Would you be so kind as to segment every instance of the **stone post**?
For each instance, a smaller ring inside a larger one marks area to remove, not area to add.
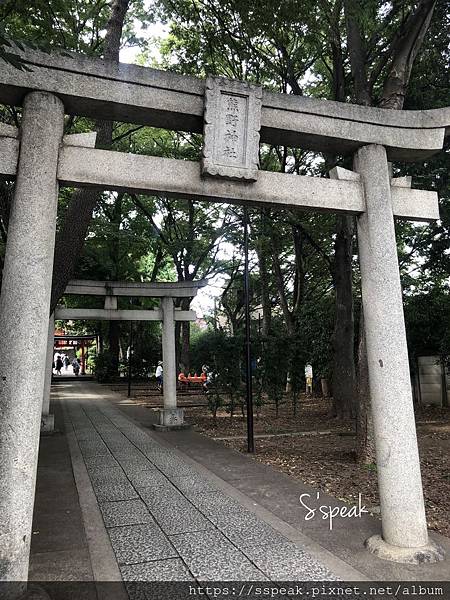
[[[54,315],[52,312],[49,321],[45,369],[45,378],[43,398],[41,422],[41,433],[51,433],[54,429],[54,415],[49,413],[50,398],[52,374],[52,368],[54,352],[54,326],[55,322]]]
[[[402,298],[390,187],[390,178],[385,147],[378,145],[361,147],[355,158],[355,169],[359,172],[364,189],[366,210],[358,219],[358,240],[370,386],[377,459],[377,467],[382,523],[382,536],[374,536],[365,542],[369,549],[382,558],[399,562],[431,562],[442,558],[442,551],[428,539],[412,398]]]
[[[46,360],[58,193],[57,174],[58,155],[63,133],[64,107],[58,98],[48,92],[32,92],[25,96],[21,130],[21,144],[14,198],[11,208],[0,302],[0,581],[17,582],[8,593],[2,585],[6,597],[13,598],[25,587],[28,574],[29,555],[45,372],[44,364]]]
[[[184,427],[184,413],[183,409],[177,407],[176,387],[177,383],[176,353],[175,338],[175,327],[174,302],[173,297],[163,297],[161,302],[163,315],[162,338],[163,372],[163,385],[164,409],[159,411],[159,424],[154,427],[157,429],[178,429]]]

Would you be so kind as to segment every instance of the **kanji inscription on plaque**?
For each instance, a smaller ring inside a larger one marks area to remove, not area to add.
[[[204,124],[204,140],[202,162],[202,174],[205,175],[237,180],[256,181],[258,170],[259,134],[261,118],[262,90],[260,86],[225,79],[217,77],[209,77],[206,82]]]

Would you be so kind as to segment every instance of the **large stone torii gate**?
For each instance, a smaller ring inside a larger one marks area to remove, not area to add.
[[[24,581],[27,576],[47,338],[58,191],[58,186],[89,187],[219,201],[290,207],[309,210],[343,212],[356,215],[370,383],[373,411],[383,535],[368,539],[367,546],[381,557],[406,562],[439,560],[444,554],[428,539],[414,418],[393,217],[425,221],[439,218],[436,193],[412,189],[409,178],[392,179],[388,160],[420,161],[441,150],[445,135],[450,133],[450,108],[427,111],[392,111],[272,93],[247,84],[214,78],[205,81],[141,67],[114,64],[81,56],[63,56],[27,51],[23,56],[28,70],[18,70],[2,61],[0,75],[0,102],[24,107],[20,131],[4,124],[0,130],[0,176],[17,179],[8,232],[0,307],[0,515],[0,579]],[[63,136],[64,113],[204,133],[203,161],[198,163],[95,149],[92,135]],[[257,171],[258,141],[354,156],[354,172],[336,168],[329,179]]]

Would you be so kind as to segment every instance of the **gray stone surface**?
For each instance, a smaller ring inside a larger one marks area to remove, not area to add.
[[[160,560],[129,566],[122,566],[121,571],[124,581],[189,581],[194,579],[181,559],[172,559]]]
[[[300,549],[294,544],[287,542],[283,545],[278,544],[270,548],[254,546],[246,550],[246,554],[258,568],[268,576],[271,580],[278,581],[306,581],[310,580],[315,581],[331,580],[335,578],[330,572],[318,563],[307,553]]]
[[[390,176],[385,149],[377,144],[361,148],[355,159],[355,169],[360,175],[365,188],[366,211],[358,220],[358,244],[360,256],[361,282],[368,365],[377,459],[377,469],[382,521],[383,539],[389,544],[404,548],[415,548],[427,545],[428,541],[411,387],[401,288],[394,223],[390,191]]]
[[[137,488],[140,496],[148,507],[152,510],[156,507],[161,506],[165,506],[184,498],[178,490],[167,481],[167,483],[162,483],[159,485],[152,485],[145,487],[141,487]]]
[[[122,567],[122,574],[130,600],[161,600],[165,599],[176,600],[185,600],[190,589],[180,582],[190,582],[195,585],[195,581],[182,561],[178,559],[167,559],[167,560]]]
[[[183,282],[144,282],[108,281],[76,280],[71,280],[66,289],[66,294],[82,295],[117,296],[148,297],[162,297],[166,296],[179,297],[193,297],[197,294],[198,289],[206,285],[206,281],[202,280]]]
[[[58,176],[63,184],[78,187],[88,186],[100,189],[111,189],[141,193],[163,193],[173,197],[181,196],[193,199],[241,204],[246,202],[263,206],[287,207],[325,212],[343,212],[351,214],[361,214],[365,209],[364,199],[360,182],[348,180],[334,180],[308,176],[292,176],[281,173],[259,171],[257,182],[247,185],[240,182],[201,177],[199,164],[194,162],[88,148],[64,147],[61,151],[58,172]],[[424,221],[436,219],[438,214],[438,201],[436,192],[392,187],[392,199],[395,217]]]
[[[158,412],[158,426],[168,428],[176,428],[184,425],[184,408],[170,408],[168,409],[160,409]]]
[[[21,130],[21,147],[14,196],[10,212],[0,299],[0,478],[0,563],[2,567],[2,579],[21,581],[27,580],[37,461],[45,378],[45,363],[47,347],[58,193],[56,174],[59,150],[64,126],[64,107],[60,99],[46,92],[37,92],[25,96]]]
[[[378,557],[384,560],[401,563],[416,565],[433,563],[443,561],[446,556],[445,551],[442,546],[430,539],[426,545],[417,548],[407,547],[398,547],[385,542],[381,536],[377,534],[367,539],[365,544],[369,551]]]
[[[166,537],[155,524],[146,524],[126,527],[109,528],[110,539],[118,561],[120,565],[127,565],[168,558],[178,558],[178,555]]]
[[[106,455],[97,456],[89,457],[85,458],[85,463],[88,470],[105,469],[105,468],[116,467],[118,466],[118,463],[110,453]]]
[[[152,523],[153,519],[144,503],[141,500],[137,499],[133,500],[110,502],[105,502],[99,505],[100,507],[105,524],[106,527],[110,527],[130,525]]]
[[[161,306],[163,314],[162,339],[163,374],[164,384],[163,388],[164,404],[164,410],[172,410],[177,408],[176,386],[177,378],[175,339],[174,306],[173,298],[166,297],[161,299]],[[180,417],[183,422],[183,414],[178,416]]]
[[[233,514],[235,518],[239,515],[247,515],[248,511],[241,506],[238,502],[221,492],[215,492],[213,493],[192,495],[190,498],[191,502],[215,524],[221,523],[229,519],[228,515]]]
[[[153,460],[153,458],[159,459],[163,456],[167,458],[176,456],[176,454],[171,450],[159,445],[149,444],[151,445],[146,445],[142,448],[140,447],[143,453],[149,460]]]
[[[266,579],[265,575],[253,564],[232,544],[218,531],[202,531],[193,533],[171,536],[170,539],[194,577],[202,581],[214,580],[229,581],[262,581]]]
[[[93,481],[93,488],[99,502],[127,500],[137,498],[138,495],[132,485],[128,482],[117,482],[95,483]]]
[[[3,175],[12,177],[16,176],[18,163],[20,145],[19,140],[7,137],[0,137],[0,173]]]
[[[175,487],[179,490],[186,496],[189,498],[193,495],[194,499],[198,494],[205,494],[219,491],[209,480],[198,475],[194,477],[192,475],[188,476],[178,476],[168,475],[168,477]]]
[[[172,495],[167,497],[167,501],[149,502],[148,496],[144,500],[147,504],[153,516],[165,533],[168,535],[200,531],[214,528],[212,522],[203,516],[188,500],[181,496],[176,496]]]
[[[26,50],[26,56],[34,63],[31,71],[22,71],[2,62],[0,82],[0,102],[20,105],[26,91],[43,88],[63,96],[68,113],[103,119],[113,119],[201,133],[202,129],[205,82],[194,78],[137,66],[124,64],[109,66],[103,60],[75,55],[71,58]],[[271,144],[299,146],[305,149],[335,153],[352,153],[364,144],[379,143],[388,147],[391,157],[400,160],[421,159],[441,149],[445,131],[450,129],[450,108],[427,111],[397,111],[395,115],[387,110],[264,91],[263,96],[261,122],[261,141]]]
[[[125,474],[121,468],[117,467],[110,467],[103,469],[97,469],[93,470],[89,473],[92,484],[96,486],[109,483],[111,484],[122,483],[127,484],[128,482],[127,478]]]
[[[122,309],[100,308],[68,308],[59,306],[55,310],[55,318],[63,320],[95,320],[118,321],[162,321],[163,317],[162,312],[157,309]],[[182,311],[177,310],[174,314],[174,321],[196,321],[197,317],[195,311],[188,310]]]
[[[247,519],[243,523],[242,519],[233,520],[232,515],[228,520],[221,521],[217,524],[218,528],[240,549],[244,551],[254,547],[263,548],[270,554],[271,548],[276,545],[284,544],[289,540],[271,527],[255,517],[255,519]]]
[[[133,461],[133,460],[137,463],[147,460],[139,449],[134,446],[130,446],[125,448],[120,448],[112,452],[116,460],[120,463],[123,461]]]
[[[100,440],[91,439],[93,440],[80,440],[79,445],[84,458],[89,458],[95,456],[109,455],[110,453],[106,445]]]
[[[174,456],[163,453],[164,454],[156,454],[151,457],[151,462],[157,466],[165,475],[177,477],[187,476],[196,477],[197,475],[196,471],[188,464],[177,456],[175,454]]]
[[[150,440],[146,434],[145,435],[147,440],[138,438],[135,439],[131,437],[129,438],[133,440],[133,442],[141,451],[146,457],[148,452],[149,453],[153,452],[158,449],[163,449],[157,442]]]
[[[153,470],[149,469],[130,470],[126,473],[128,477],[132,483],[137,489],[150,487],[154,488],[161,487],[169,487],[170,485],[168,480],[161,472],[154,468]]]
[[[259,135],[261,124],[261,109],[262,87],[219,77],[210,77],[206,79],[205,90],[204,139],[202,158],[202,174],[222,178],[255,182],[258,176],[259,154]]]

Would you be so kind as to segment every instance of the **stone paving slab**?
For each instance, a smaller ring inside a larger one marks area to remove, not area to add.
[[[83,440],[79,442],[80,449],[82,453],[83,457],[87,458],[95,456],[107,455],[111,453],[110,452],[107,447],[103,442],[94,440]]]
[[[106,455],[86,458],[85,459],[85,463],[88,470],[93,469],[103,469],[113,467],[117,467],[118,463],[111,454]]]
[[[126,475],[120,467],[111,467],[103,469],[97,469],[91,470],[90,475],[91,482],[93,486],[97,486],[109,483],[110,484],[122,483],[127,484],[128,482]]]
[[[217,492],[217,488],[212,485],[209,481],[199,475],[195,478],[188,476],[169,476],[170,481],[186,496],[191,499],[196,497],[199,494],[201,494]]]
[[[155,469],[154,465],[144,457],[131,456],[127,458],[120,457],[120,465],[124,471],[128,474],[130,472],[135,472],[141,470],[146,470],[150,471]]]
[[[277,545],[281,545],[286,543],[286,538],[267,524],[259,522],[252,526],[245,527],[234,523],[230,525],[226,524],[221,526],[219,524],[219,529],[225,534],[228,539],[234,543],[237,547],[245,552],[253,547],[264,548],[267,552],[271,552],[272,548]]]
[[[134,525],[140,524],[153,523],[155,522],[144,503],[140,499],[111,502],[105,502],[99,505],[100,507],[106,528],[117,526]]]
[[[152,486],[154,485],[139,488],[139,493],[141,497],[150,510],[162,506],[168,505],[168,504],[184,498],[180,492],[166,479],[166,483],[158,487]]]
[[[134,454],[135,446],[127,440],[123,440],[119,439],[117,440],[105,440],[106,443],[110,451],[114,454],[126,454],[130,453]]]
[[[156,468],[152,469],[144,468],[146,469],[127,470],[127,476],[136,488],[158,487],[170,487],[171,485],[170,481],[158,470]]]
[[[138,495],[132,485],[128,481],[119,483],[113,482],[98,484],[93,484],[93,488],[99,502],[112,501],[120,501],[138,498]]]
[[[115,527],[108,530],[112,545],[118,561],[119,565],[128,565],[170,558],[178,558],[179,556],[172,545],[167,538],[160,530],[155,523],[151,524],[135,525],[127,527]]]
[[[246,550],[247,555],[257,567],[263,571],[272,581],[320,581],[337,579],[325,568],[316,561],[306,552],[298,548],[298,546],[289,542],[276,545],[270,548],[259,546],[254,546]]]
[[[112,451],[112,453],[117,461],[120,463],[123,460],[127,461],[128,460],[135,459],[137,462],[145,460],[146,457],[134,446],[132,446],[129,448],[124,450]]]
[[[263,581],[268,578],[241,552],[219,532],[215,531],[205,531],[171,536],[170,539],[184,561],[196,579],[203,581],[212,581],[216,580],[229,581]]]
[[[246,515],[251,514],[234,499],[219,491],[206,494],[196,494],[191,496],[191,502],[216,525],[223,523],[229,523],[232,515],[236,521],[240,515],[241,520]]]
[[[170,558],[172,559],[160,560],[121,567],[121,571],[124,581],[141,581],[145,582],[154,581],[194,581],[194,579],[184,563],[180,558]]]
[[[152,499],[157,501],[147,505],[152,514],[163,530],[167,535],[192,532],[210,529],[214,528],[213,523],[198,511],[183,496],[167,495],[167,501],[162,501],[156,493]]]

